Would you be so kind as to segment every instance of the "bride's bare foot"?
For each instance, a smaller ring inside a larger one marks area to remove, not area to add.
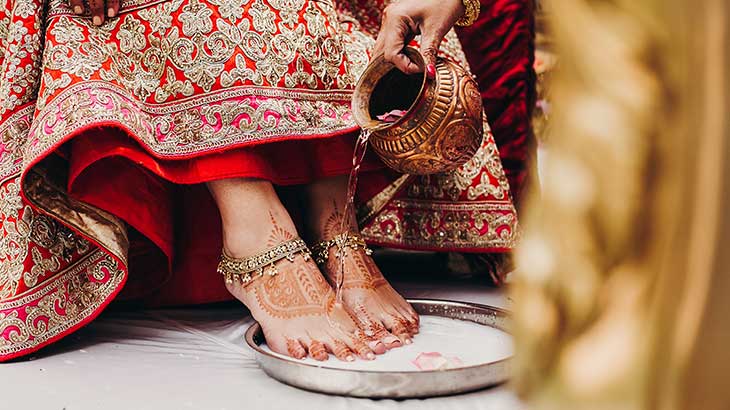
[[[297,256],[293,262],[284,262],[278,266],[278,275],[271,277],[266,276],[253,281],[249,286],[244,286],[239,283],[227,284],[228,290],[249,308],[254,318],[261,324],[269,347],[276,352],[289,355],[296,358],[303,358],[308,354],[316,360],[326,360],[330,352],[341,360],[352,361],[358,356],[363,359],[370,360],[374,358],[374,353],[363,340],[356,336],[357,326],[343,306],[335,304],[335,294],[311,260],[305,260],[303,256]]]
[[[290,256],[278,259],[274,263],[277,273],[272,276],[268,274],[245,283],[237,280],[227,284],[228,290],[248,307],[254,317],[261,325],[269,347],[276,352],[298,358],[309,356],[317,360],[326,360],[331,353],[341,360],[352,361],[357,357],[368,360],[375,358],[374,353],[360,336],[358,326],[349,312],[335,301],[335,295],[316,265],[306,252],[285,253],[279,245],[296,243],[297,234],[294,225],[268,182],[237,179],[209,182],[209,187],[220,209],[223,222],[225,254],[234,263],[266,251],[265,257],[272,257],[269,251],[278,249]],[[273,273],[269,262],[265,272]]]
[[[360,326],[367,330],[367,334],[382,340],[390,348],[411,343],[413,335],[418,334],[419,318],[417,314],[401,295],[396,292],[384,277],[364,246],[356,244],[357,227],[351,224],[349,232],[355,235],[349,240],[352,246],[344,248],[344,278],[342,291],[345,304],[351,309],[360,322]],[[342,224],[346,181],[341,178],[332,178],[310,185],[310,236],[313,241],[330,241],[342,233]],[[319,267],[333,285],[341,268],[341,260],[336,257],[338,246],[331,246],[329,250],[327,260]]]

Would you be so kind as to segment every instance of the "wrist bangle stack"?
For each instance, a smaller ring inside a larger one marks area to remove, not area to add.
[[[462,0],[465,8],[465,12],[463,16],[455,23],[458,26],[468,26],[474,23],[479,15],[480,9],[480,0]]]

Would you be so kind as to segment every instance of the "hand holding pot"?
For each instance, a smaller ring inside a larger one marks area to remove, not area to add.
[[[417,35],[421,34],[421,50],[428,78],[434,78],[436,61],[439,46],[445,35],[465,13],[464,3],[460,0],[401,0],[388,6],[384,11],[381,29],[377,38],[373,56],[383,54],[386,61],[392,63],[406,74],[421,72],[425,69],[420,66],[403,51],[405,47]]]

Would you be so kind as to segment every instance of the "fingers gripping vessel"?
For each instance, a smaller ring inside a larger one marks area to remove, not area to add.
[[[370,131],[369,141],[375,151],[387,166],[402,173],[421,175],[452,171],[472,158],[481,144],[483,136],[482,101],[477,85],[468,72],[450,60],[439,58],[436,65],[436,77],[432,80],[427,79],[425,73],[410,75],[400,72],[393,64],[386,61],[382,55],[372,60],[360,79],[353,96],[352,110],[356,122],[365,130]],[[407,109],[406,114],[395,123],[384,123],[373,118],[394,109]],[[421,56],[414,48],[406,48],[405,53],[420,66],[425,65]]]

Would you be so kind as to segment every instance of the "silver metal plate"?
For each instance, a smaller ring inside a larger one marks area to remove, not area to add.
[[[463,393],[490,387],[507,381],[511,372],[511,357],[479,365],[431,371],[399,371],[393,372],[352,370],[319,366],[301,362],[294,359],[288,360],[265,351],[260,345],[265,342],[261,327],[256,323],[246,331],[245,338],[250,347],[256,352],[256,359],[263,370],[271,377],[292,386],[312,391],[338,395],[373,398],[411,398],[441,396]],[[419,314],[445,317],[468,321],[506,331],[507,311],[494,307],[476,304],[443,300],[411,299],[410,303]]]

